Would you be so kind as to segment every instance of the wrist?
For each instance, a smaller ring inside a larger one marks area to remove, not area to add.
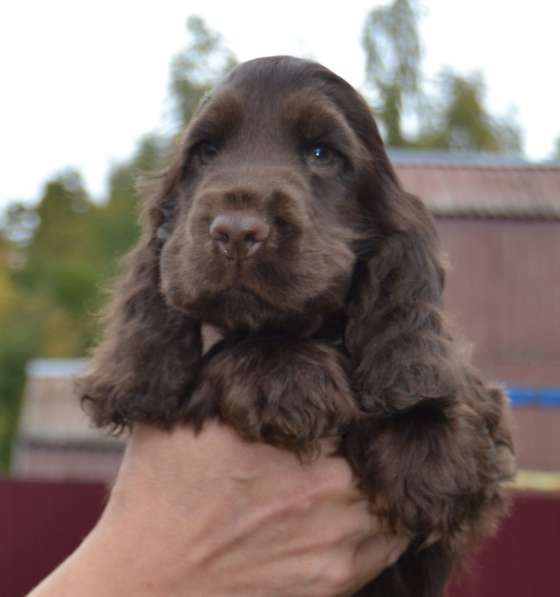
[[[174,568],[166,565],[169,558],[173,560],[173,554],[167,555],[165,548],[157,538],[151,537],[148,528],[144,525],[131,524],[130,520],[120,521],[111,510],[112,503],[95,527],[75,552],[34,590],[27,597],[98,597],[102,595],[106,597],[183,597],[222,597],[209,589],[199,587],[197,583],[184,583],[185,562],[183,563],[181,579],[173,576]],[[159,555],[155,558],[152,550],[157,551]],[[197,575],[192,573],[193,581]]]

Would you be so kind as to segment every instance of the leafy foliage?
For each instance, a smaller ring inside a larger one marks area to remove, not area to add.
[[[421,80],[420,69],[422,54],[418,28],[418,9],[414,0],[395,0],[392,4],[375,9],[367,17],[363,32],[362,42],[366,55],[366,78],[371,88],[377,93],[376,111],[384,129],[386,142],[393,147],[402,146],[407,144],[402,131],[402,122],[406,104],[415,102],[419,98]]]
[[[190,42],[185,49],[174,58],[171,64],[171,83],[170,88],[176,116],[182,128],[189,121],[203,97],[225,73],[230,70],[238,63],[232,52],[224,47],[220,35],[209,30],[200,17],[194,16],[188,19],[187,26]]]
[[[476,73],[469,76],[462,76],[448,69],[441,73],[439,83],[440,97],[436,100],[438,107],[432,116],[432,120],[427,119],[427,125],[420,133],[414,142],[417,147],[467,151],[512,152],[520,152],[522,147],[520,131],[514,123],[491,116],[484,105],[485,93],[485,85],[482,75]]]
[[[78,171],[67,170],[48,180],[35,207],[14,203],[6,211],[0,223],[0,469],[9,466],[9,450],[17,420],[20,398],[25,378],[25,364],[30,358],[83,356],[94,341],[98,330],[95,316],[105,298],[104,289],[114,274],[119,257],[127,252],[138,238],[137,213],[140,199],[137,184],[140,179],[161,169],[175,140],[151,133],[141,137],[131,158],[112,167],[109,176],[107,197],[98,205],[89,197]],[[222,46],[220,36],[209,30],[200,18],[194,17],[188,20],[189,41],[184,50],[173,59],[171,66],[171,99],[181,126],[188,121],[202,97],[236,62],[233,54]]]
[[[363,32],[362,42],[366,55],[366,78],[369,88],[374,94],[373,106],[380,121],[385,140],[390,146],[428,149],[460,150],[498,152],[521,151],[522,146],[519,128],[514,122],[492,116],[485,105],[485,83],[481,74],[461,75],[448,68],[439,75],[435,94],[426,94],[422,72],[422,47],[418,30],[420,15],[420,9],[416,0],[394,0],[389,4],[372,10],[366,20]],[[403,123],[412,119],[420,124],[415,134],[405,134]]]
[[[553,160],[560,161],[560,137],[558,137],[555,142],[555,145],[551,156]]]

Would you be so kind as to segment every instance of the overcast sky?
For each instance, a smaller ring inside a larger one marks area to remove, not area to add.
[[[315,58],[359,88],[363,85],[364,59],[360,43],[361,30],[367,12],[383,2],[373,0],[252,2],[240,0],[95,0],[14,0],[0,3],[0,208],[13,199],[36,200],[46,178],[67,166],[77,167],[84,175],[88,189],[97,197],[102,197],[109,165],[128,156],[139,136],[151,130],[169,130],[171,126],[167,96],[168,67],[171,57],[185,45],[185,19],[193,13],[202,16],[210,28],[218,31],[240,60],[274,54],[292,54]],[[432,77],[446,64],[461,73],[482,70],[487,80],[489,105],[495,114],[515,113],[523,131],[526,152],[531,159],[544,160],[552,151],[554,139],[560,135],[560,84],[558,80],[560,49],[560,2],[556,0],[425,0],[421,31],[425,49],[425,72]]]

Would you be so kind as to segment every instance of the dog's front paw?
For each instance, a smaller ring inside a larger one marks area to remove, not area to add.
[[[189,401],[187,413],[204,412],[211,408],[220,419],[231,425],[245,438],[288,448],[301,453],[308,452],[317,446],[317,440],[340,435],[346,426],[359,417],[359,410],[348,384],[343,357],[335,348],[323,342],[299,338],[249,337],[215,355],[204,368],[203,378]]]

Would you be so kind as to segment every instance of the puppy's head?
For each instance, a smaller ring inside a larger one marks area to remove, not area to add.
[[[157,238],[160,254],[161,290],[168,304],[197,319],[207,321],[227,329],[252,329],[342,310],[349,290],[359,241],[371,233],[371,222],[366,224],[360,198],[371,169],[370,145],[380,138],[363,100],[342,80],[318,64],[287,57],[276,57],[247,62],[236,69],[205,100],[184,135],[181,148],[160,192],[150,208],[152,234]]]

